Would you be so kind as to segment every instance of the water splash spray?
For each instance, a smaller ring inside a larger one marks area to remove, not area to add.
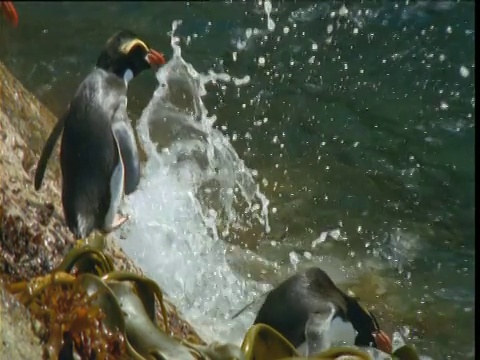
[[[235,85],[239,81],[227,74],[210,72],[206,74],[199,73],[182,58],[178,39],[174,34],[181,22],[175,21],[172,26],[171,39],[173,58],[158,71],[157,77],[159,84],[150,102],[143,112],[137,127],[141,145],[148,156],[138,190],[126,199],[126,211],[131,214],[131,220],[123,230],[127,241],[119,243],[165,291],[188,320],[193,323],[207,340],[239,342],[253,319],[253,312],[234,320],[229,320],[234,312],[267,290],[268,286],[262,286],[233,271],[229,265],[233,250],[237,255],[241,250],[224,242],[232,233],[248,229],[255,223],[260,224],[266,232],[270,231],[268,220],[268,200],[260,191],[251,171],[240,158],[224,134],[212,127],[216,120],[216,116],[209,116],[201,98],[207,93],[205,86],[208,82],[222,81]]]

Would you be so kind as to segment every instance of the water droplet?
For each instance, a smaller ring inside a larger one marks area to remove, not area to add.
[[[289,256],[290,262],[296,270],[296,268],[297,266],[300,261],[298,255],[294,252],[293,251],[289,253]]]
[[[465,78],[469,76],[470,74],[470,72],[468,68],[464,66],[461,66],[460,69],[460,75]]]
[[[268,19],[268,25],[267,23],[268,30],[273,31],[275,28],[275,24],[273,20],[272,19]]]
[[[341,5],[343,6],[339,9],[339,14],[340,16],[344,16],[348,15],[348,10],[345,5]]]
[[[272,8],[271,2],[269,1],[265,1],[264,5],[264,9],[267,14],[269,14],[271,12]]]

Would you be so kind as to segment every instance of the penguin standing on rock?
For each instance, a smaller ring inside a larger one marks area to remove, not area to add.
[[[58,120],[47,140],[38,163],[35,175],[35,190],[41,186],[48,160],[58,138],[63,131],[60,154],[62,178],[62,204],[67,226],[77,239],[86,238],[95,229],[105,233],[114,230],[124,223],[127,219],[117,213],[123,195],[132,193],[137,187],[140,177],[140,165],[137,147],[133,132],[127,113],[127,87],[130,80],[148,68],[156,68],[165,63],[164,55],[151,48],[130,31],[123,30],[116,33],[109,39],[98,58],[96,66],[80,85],[64,116]]]
[[[310,356],[329,348],[334,340],[351,345],[373,347],[389,354],[393,351],[390,338],[380,329],[376,320],[373,315],[359,304],[357,299],[342,292],[324,271],[317,267],[311,267],[290,277],[268,293],[264,302],[257,314],[254,324],[261,323],[271,326],[286,338],[296,348],[301,352]]]

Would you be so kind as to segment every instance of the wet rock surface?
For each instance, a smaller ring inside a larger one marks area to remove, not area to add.
[[[20,304],[0,285],[0,359],[41,359],[42,349],[39,339],[34,334],[31,327],[31,320],[24,306]]]

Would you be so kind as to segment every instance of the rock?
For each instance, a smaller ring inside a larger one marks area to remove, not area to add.
[[[42,348],[39,339],[35,336],[31,327],[31,321],[24,306],[20,304],[0,285],[0,359],[42,359]]]

